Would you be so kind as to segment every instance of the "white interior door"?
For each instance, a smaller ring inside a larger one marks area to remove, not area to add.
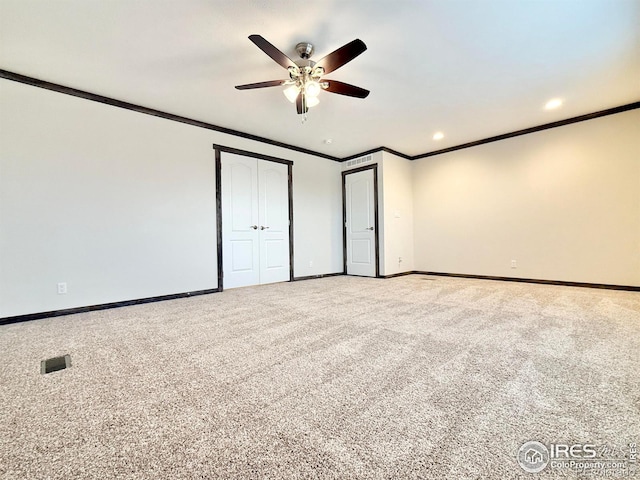
[[[223,287],[230,288],[290,280],[288,165],[232,154],[225,153],[222,158],[223,266]]]
[[[346,247],[347,258],[346,260],[347,274],[372,277],[376,277],[376,237],[374,175],[374,169],[368,169],[362,171],[345,175]]]
[[[230,288],[258,284],[260,279],[259,262],[259,213],[256,159],[229,154],[224,154],[222,164],[223,260],[224,288]]]
[[[288,281],[290,276],[289,266],[290,262],[289,253],[289,212],[288,189],[288,165],[268,161],[258,160],[259,225],[260,284]]]

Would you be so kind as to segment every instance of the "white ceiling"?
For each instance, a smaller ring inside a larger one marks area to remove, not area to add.
[[[29,76],[340,157],[384,146],[412,156],[521,129],[614,107],[640,100],[640,0],[329,0],[303,1],[270,0],[0,0],[0,68]],[[369,50],[327,77],[372,90],[370,96],[363,100],[322,92],[320,105],[312,109],[304,126],[278,87],[246,91],[235,90],[234,85],[286,78],[286,72],[247,39],[250,34],[259,34],[295,60],[294,44],[307,40],[316,46],[316,60],[357,37],[365,42]],[[546,100],[560,96],[565,104],[553,112],[542,109]],[[446,137],[438,143],[431,138],[436,131],[443,131]]]

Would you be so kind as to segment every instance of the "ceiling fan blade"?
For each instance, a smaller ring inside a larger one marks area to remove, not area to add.
[[[291,66],[296,66],[294,62],[282,52],[269,42],[261,36],[255,34],[247,37],[257,46],[276,62],[286,69]]]
[[[274,80],[272,81],[268,81],[249,84],[235,86],[235,88],[239,90],[243,90],[261,88],[279,86],[284,84],[287,80]]]
[[[320,66],[324,68],[324,73],[329,73],[339,68],[355,58],[368,49],[362,40],[357,39],[341,47],[323,58],[316,63],[316,66]]]
[[[305,104],[303,107],[303,94],[299,94],[296,99],[296,103],[297,113],[300,114],[306,113],[308,112],[308,108]],[[307,108],[303,108],[304,107],[305,107]]]
[[[329,84],[325,90],[333,93],[360,98],[365,98],[369,95],[370,91],[362,88],[345,83],[337,81],[331,80],[326,80],[324,79],[321,81]]]

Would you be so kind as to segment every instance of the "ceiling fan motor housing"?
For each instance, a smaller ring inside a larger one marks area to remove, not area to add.
[[[314,52],[314,48],[312,44],[307,42],[301,42],[296,45],[296,50],[299,55],[302,59],[306,59],[310,58],[313,54]]]

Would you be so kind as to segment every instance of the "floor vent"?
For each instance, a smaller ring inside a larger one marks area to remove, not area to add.
[[[370,162],[372,160],[372,156],[370,155],[366,155],[368,156],[365,156],[350,160],[346,162],[346,166],[349,167],[355,166],[366,163]]]
[[[71,362],[70,355],[63,355],[65,356],[56,357],[41,361],[41,374],[46,374],[65,369],[71,366]]]

